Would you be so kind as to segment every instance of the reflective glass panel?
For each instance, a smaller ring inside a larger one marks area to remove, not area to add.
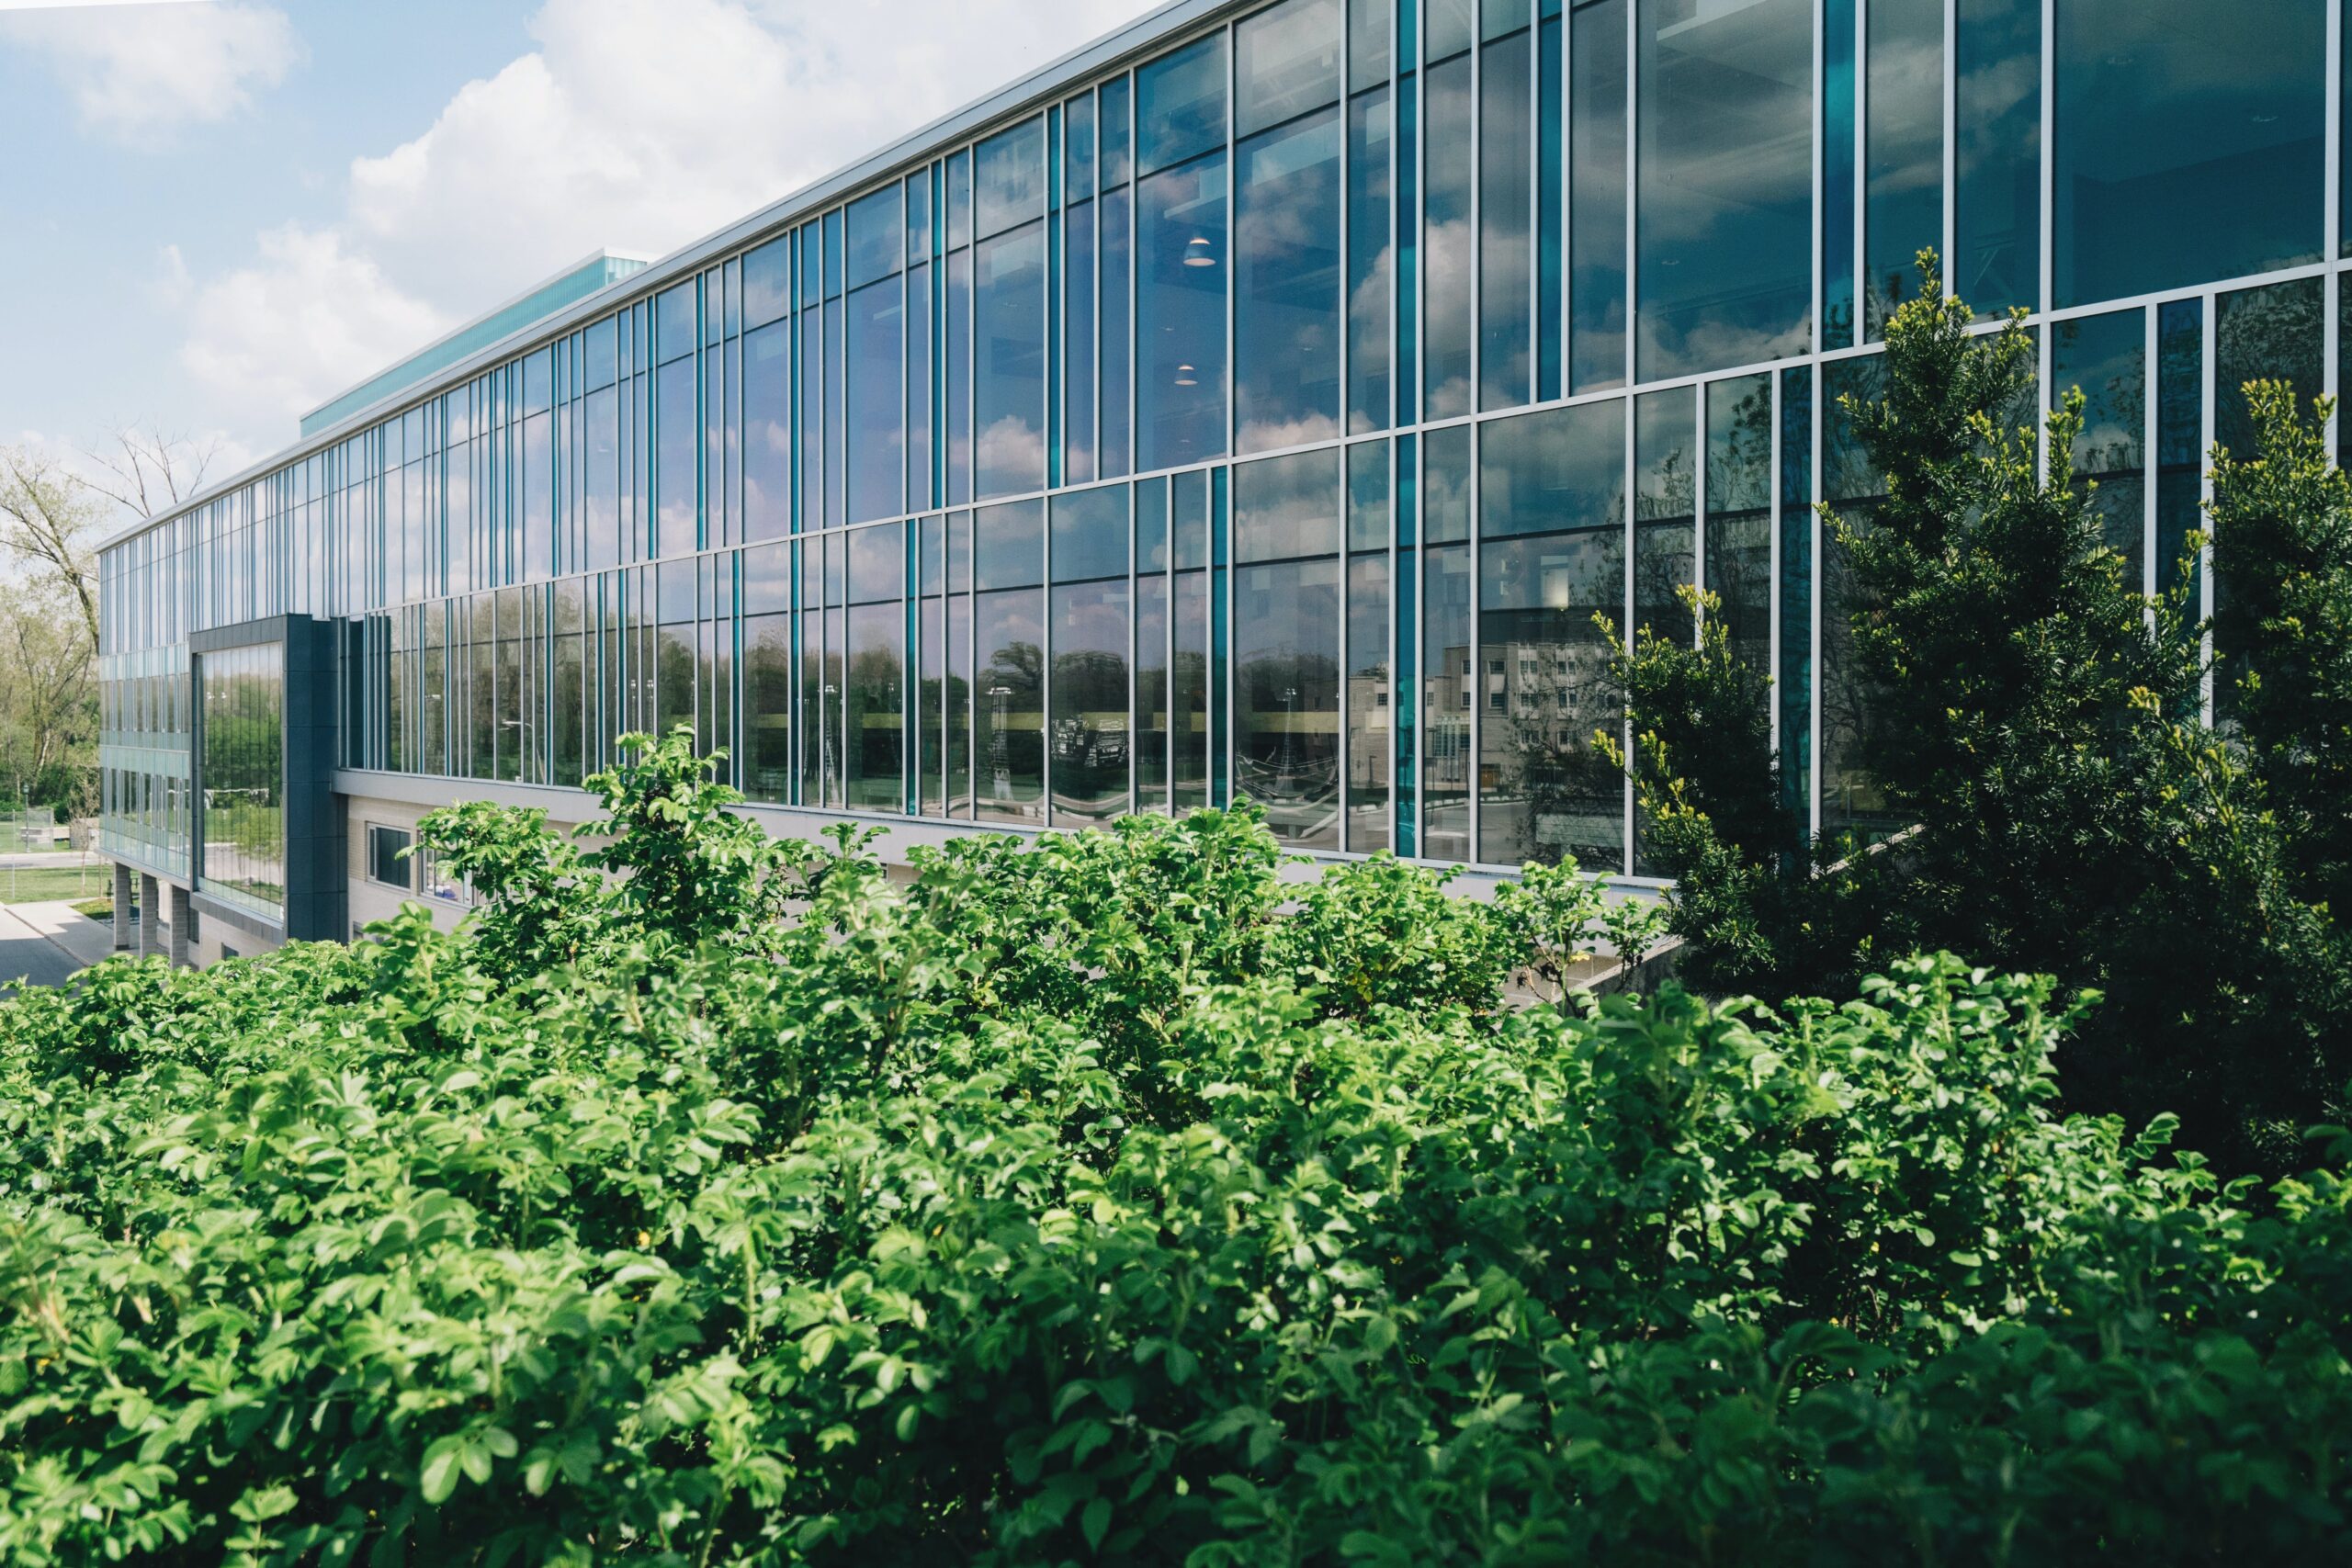
[[[1225,453],[1227,227],[1225,160],[1220,153],[1152,175],[1137,186],[1139,247],[1136,263],[1138,468],[1145,470],[1176,467]]]
[[[1625,374],[1626,164],[1627,160],[1626,0],[1592,0],[1577,6],[1571,16],[1569,116],[1570,391],[1580,392],[1623,384]]]
[[[1811,19],[1807,0],[1764,0],[1734,9],[1701,8],[1695,0],[1644,0],[1641,15],[1640,274],[1640,374],[1645,378],[1670,377],[1757,362],[1804,351],[1812,284],[1812,184]]]
[[[1940,251],[1942,243],[1943,0],[1869,0],[1867,20],[1865,272],[1865,326],[1872,341],[1883,336],[1885,321],[1900,304],[1920,293],[1915,257],[1921,249]]]
[[[2222,8],[2198,0],[2069,0],[2056,7],[2054,54],[2054,304],[2061,307],[2263,271],[2318,259],[2322,246],[2325,58],[2324,0],[2238,0]]]
[[[1243,143],[1238,153],[1234,305],[1236,452],[1247,453],[1332,439],[1340,434],[1340,129],[1336,109],[1327,109]]]
[[[1220,31],[1142,67],[1136,73],[1136,112],[1137,173],[1148,174],[1222,146],[1226,138],[1226,53],[1224,34]]]
[[[2041,119],[2041,6],[2038,0],[1958,0],[1956,41],[1955,251],[1950,269],[1950,288],[1984,316],[2039,302]]]

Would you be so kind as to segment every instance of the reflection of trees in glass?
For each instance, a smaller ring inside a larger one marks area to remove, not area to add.
[[[283,904],[283,648],[273,644],[199,655],[204,709],[201,756],[203,843],[198,882],[208,889],[275,914]]]
[[[1490,669],[1483,744],[1487,785],[1482,807],[1480,861],[1501,864],[1555,863],[1566,854],[1589,868],[1615,871],[1623,862],[1623,790],[1621,773],[1595,746],[1596,731],[1615,732],[1621,722],[1621,698],[1595,614],[1621,622],[1625,559],[1622,501],[1605,525],[1573,534],[1487,541],[1481,622],[1482,652]],[[1497,662],[1502,669],[1499,683],[1490,676]]]

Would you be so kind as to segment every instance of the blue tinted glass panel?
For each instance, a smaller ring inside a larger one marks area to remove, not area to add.
[[[1812,407],[1813,370],[1795,367],[1781,372],[1779,609],[1781,643],[1774,696],[1779,705],[1779,741],[1782,802],[1801,832],[1809,836],[1811,817],[1812,601],[1813,588],[1812,539],[1815,515],[1811,509]]]
[[[1138,173],[1148,174],[1222,146],[1226,139],[1226,53],[1224,34],[1219,32],[1145,66],[1136,73],[1136,131]]]
[[[1234,573],[1233,649],[1235,795],[1263,807],[1267,826],[1281,843],[1302,850],[1339,850],[1340,613],[1340,567],[1335,557],[1239,567]]]
[[[905,464],[901,376],[904,315],[899,283],[894,277],[854,291],[847,300],[847,448],[848,520],[855,523],[903,512],[901,491]]]
[[[1064,106],[1065,198],[1071,201],[1084,200],[1095,191],[1095,128],[1094,99],[1085,95],[1069,100]]]
[[[2038,0],[1958,0],[1956,41],[1955,247],[1950,288],[1984,317],[2037,302],[2039,294],[2041,121],[2041,6]]]
[[[1340,92],[1340,0],[1286,0],[1243,20],[1236,29],[1236,137],[1243,137],[1337,102]]]
[[[608,319],[592,325],[584,333],[584,368],[582,391],[592,390],[611,385],[616,374],[616,334],[614,321]]]
[[[1129,725],[1128,586],[1123,578],[1057,586],[1052,593],[1051,769],[1054,818],[1058,825],[1102,825],[1128,810],[1131,728]]]
[[[1599,0],[1576,9],[1571,17],[1569,220],[1570,273],[1570,391],[1582,392],[1623,384],[1625,376],[1626,210],[1626,0]]]
[[[1136,265],[1138,302],[1138,467],[1144,469],[1175,467],[1225,453],[1226,282],[1227,265],[1225,159],[1213,155],[1142,180],[1138,186],[1140,243]]]
[[[1640,374],[1645,378],[1677,376],[1750,363],[1804,351],[1808,341],[1812,269],[1811,19],[1808,0],[1763,0],[1737,10],[1690,15],[1688,5],[1644,0],[1641,52]]]
[[[1703,583],[1720,602],[1713,614],[1725,628],[1733,653],[1752,670],[1769,671],[1771,651],[1772,468],[1775,443],[1770,376],[1763,374],[1713,382],[1705,388],[1706,444]]]
[[[974,694],[978,816],[984,820],[1037,823],[1043,820],[1043,705],[1044,591],[1034,587],[977,593],[973,598],[975,649],[979,665]]]
[[[1044,445],[1046,286],[1043,223],[982,242],[976,249],[974,425],[975,494],[981,498],[1041,488],[1045,482]]]
[[[974,586],[980,590],[1031,586],[1043,581],[1044,502],[1036,499],[978,509],[974,515]]]
[[[1232,481],[1235,519],[1234,559],[1243,563],[1331,554],[1339,550],[1341,526],[1341,451],[1332,447],[1235,466]]]
[[[2066,320],[2050,326],[2052,406],[2060,407],[2077,388],[2084,397],[2083,421],[2071,458],[2076,491],[2087,494],[2091,510],[2099,516],[2106,544],[2126,561],[2125,582],[2139,585],[2144,530],[2144,463],[2146,396],[2145,311],[2135,309],[2104,315]]]
[[[933,254],[932,197],[933,182],[930,169],[925,169],[904,181],[907,259],[910,265],[919,264]]]
[[[2187,608],[2194,615],[2199,605],[2194,558],[2187,547],[2190,533],[2202,527],[2201,497],[2203,446],[2203,301],[2193,299],[2167,303],[2158,309],[2157,550],[2155,586],[2159,592],[2187,591]]]
[[[1125,182],[1132,175],[1132,144],[1130,133],[1130,79],[1123,75],[1102,83],[1098,90],[1101,119],[1099,134],[1102,165],[1102,182],[1105,189]]]
[[[1472,277],[1476,251],[1472,224],[1474,194],[1473,62],[1466,53],[1426,71],[1423,105],[1427,139],[1423,153],[1424,209],[1421,242],[1425,284],[1423,304],[1424,419],[1436,420],[1470,412],[1472,406]]]
[[[1340,130],[1337,109],[1326,109],[1243,143],[1238,152],[1235,249],[1236,451],[1245,453],[1336,438],[1340,434]]]
[[[1623,527],[1624,411],[1621,400],[1611,400],[1491,423],[1481,427],[1481,528],[1490,538],[1575,528]]]
[[[921,264],[908,269],[908,293],[906,390],[907,448],[907,492],[910,508],[933,504],[935,500],[933,485],[933,447],[932,427],[934,397],[932,328],[933,317],[933,267]]]
[[[1885,321],[1901,303],[1920,292],[1915,258],[1921,249],[1940,250],[1942,220],[1943,0],[1869,0],[1867,27],[1865,265],[1865,327],[1872,341],[1883,335]]]
[[[2322,247],[2325,66],[2324,0],[2239,0],[2222,10],[2198,0],[2070,0],[2057,8],[2054,46],[2054,288],[2059,308],[2315,261]]]
[[[1532,146],[1531,115],[1532,33],[1524,28],[1482,45],[1479,252],[1479,403],[1482,410],[1508,407],[1532,400],[1531,310]]]
[[[790,328],[779,322],[746,334],[743,353],[744,380],[743,537],[748,541],[779,538],[790,532],[791,505]]]
[[[1113,477],[1131,471],[1130,386],[1132,362],[1131,302],[1132,209],[1130,193],[1124,187],[1106,196],[1101,203],[1102,233],[1098,302],[1102,320],[1099,433],[1100,471],[1102,477]]]
[[[1081,483],[1094,479],[1095,377],[1095,292],[1098,283],[1095,247],[1095,203],[1084,200],[1070,207],[1065,217],[1064,321],[1062,338],[1062,432],[1065,465],[1063,481]]]
[[[1535,243],[1537,261],[1537,342],[1535,397],[1540,400],[1558,397],[1562,392],[1564,255],[1562,225],[1564,127],[1562,94],[1562,22],[1555,17],[1543,23],[1538,37],[1537,216]]]
[[[1358,95],[1350,106],[1348,180],[1349,268],[1347,299],[1348,427],[1351,433],[1383,430],[1390,423],[1388,380],[1392,254],[1389,96],[1385,88]]]
[[[1126,485],[1113,485],[1054,497],[1051,507],[1051,576],[1057,583],[1127,574],[1129,520]]]
[[[1826,349],[1852,347],[1856,338],[1854,273],[1857,241],[1858,135],[1856,57],[1859,23],[1858,0],[1824,0],[1822,19],[1824,73],[1822,118],[1824,130],[1822,224],[1822,345]]]
[[[2240,457],[2250,457],[2259,449],[2245,385],[2257,379],[2283,380],[2296,395],[2299,412],[2309,421],[2313,401],[2324,391],[2324,281],[2312,277],[2219,295],[2216,302],[2215,441]]]
[[[853,289],[897,273],[900,267],[903,228],[900,187],[895,184],[852,203],[847,209],[847,284]]]
[[[695,349],[696,331],[695,286],[691,281],[662,291],[655,300],[655,335],[657,358],[664,363]]]
[[[1361,90],[1389,76],[1392,68],[1391,25],[1393,0],[1349,0],[1349,70],[1351,87]]]
[[[974,197],[976,237],[984,238],[1044,216],[1045,208],[1045,130],[1043,118],[1034,118],[978,144],[975,153]]]
[[[655,508],[655,554],[665,557],[690,552],[697,548],[697,456],[701,443],[697,406],[697,378],[693,359],[685,358],[663,367],[658,374],[656,395]]]

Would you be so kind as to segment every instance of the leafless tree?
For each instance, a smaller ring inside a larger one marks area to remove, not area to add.
[[[84,451],[96,471],[84,477],[89,488],[141,519],[176,507],[201,490],[220,451],[217,436],[199,439],[167,434],[159,427],[119,426],[113,431],[107,443]]]

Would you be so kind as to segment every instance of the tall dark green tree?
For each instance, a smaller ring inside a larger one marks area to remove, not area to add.
[[[2186,1109],[2203,1145],[2249,1166],[2291,1162],[2298,1129],[2337,1100],[2352,1064],[2338,1026],[2346,962],[2327,908],[2346,906],[2319,863],[2351,864],[2341,785],[2352,746],[2320,734],[2352,735],[2352,680],[2346,680],[2346,491],[2280,390],[2256,392],[2264,457],[2218,469],[2222,514],[2254,513],[2219,558],[2228,594],[2222,647],[2246,649],[2243,738],[2213,734],[2197,719],[2208,671],[2188,576],[2150,599],[2106,541],[2094,495],[2066,479],[2083,413],[2078,392],[2045,422],[2046,468],[2030,423],[2034,343],[2018,320],[1996,334],[1972,334],[1970,308],[1945,296],[1923,257],[1928,288],[1891,321],[1882,396],[1846,406],[1885,491],[1865,516],[1823,511],[1845,592],[1824,614],[1845,621],[1861,697],[1860,765],[1904,828],[1883,841],[1804,844],[1795,823],[1772,820],[1780,793],[1763,748],[1766,682],[1714,635],[1690,645],[1642,632],[1614,647],[1638,741],[1629,761],[1657,861],[1679,880],[1673,914],[1698,984],[1775,998],[1844,989],[1871,964],[1908,948],[1947,948],[1995,966],[2052,972],[2072,990],[2102,993],[2073,1047],[2068,1092],[2077,1104],[2144,1117],[2169,1104]]]

